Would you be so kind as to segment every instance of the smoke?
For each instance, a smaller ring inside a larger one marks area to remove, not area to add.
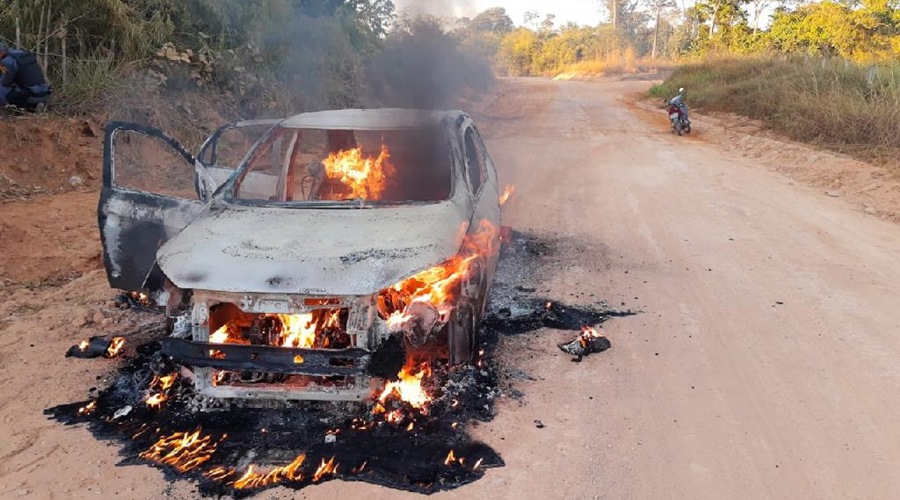
[[[380,104],[385,106],[433,109],[442,109],[460,107],[462,100],[476,99],[490,88],[494,81],[494,75],[490,62],[473,51],[467,50],[459,35],[446,31],[438,20],[426,16],[407,20],[387,37],[382,51],[370,61],[369,70]]]
[[[395,3],[399,12],[405,12],[412,18],[424,16],[432,16],[440,18],[453,18],[470,17],[477,13],[477,9],[474,0],[458,0],[452,1],[430,0],[397,0]]]
[[[143,123],[163,129],[194,147],[220,124],[240,119],[288,116],[302,112],[328,109],[390,107],[441,109],[464,107],[463,103],[477,98],[489,89],[494,77],[490,61],[467,48],[465,35],[446,20],[437,19],[433,14],[459,15],[472,13],[474,1],[441,2],[437,0],[399,2],[411,10],[397,11],[389,1],[372,0],[367,10],[350,9],[351,2],[316,0],[298,3],[288,0],[259,0],[263,7],[240,0],[223,0],[215,3],[216,9],[202,9],[207,3],[190,0],[178,28],[185,38],[172,41],[168,56],[157,57],[129,80],[130,91],[111,105],[112,117]]]

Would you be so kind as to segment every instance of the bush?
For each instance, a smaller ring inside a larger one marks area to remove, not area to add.
[[[681,86],[689,91],[685,102],[700,109],[733,112],[763,121],[768,126],[797,140],[814,142],[836,150],[860,153],[870,158],[900,149],[900,63],[889,62],[873,65],[861,65],[839,59],[792,57],[769,57],[718,60],[686,65],[679,68],[662,84],[651,89],[651,94],[658,97],[673,97]]]

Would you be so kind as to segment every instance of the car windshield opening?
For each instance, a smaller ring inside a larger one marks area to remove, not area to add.
[[[448,139],[445,131],[439,127],[396,130],[332,130],[277,127],[263,140],[251,155],[247,169],[235,189],[236,199],[248,201],[299,203],[359,201],[395,203],[441,201],[450,198],[452,183],[452,166]]]

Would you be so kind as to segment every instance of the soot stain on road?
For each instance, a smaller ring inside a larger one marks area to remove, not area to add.
[[[538,275],[543,259],[554,251],[552,243],[518,233],[507,235],[488,312],[480,330],[480,356],[473,366],[453,367],[435,363],[425,388],[433,399],[425,412],[396,401],[387,411],[396,417],[389,419],[373,410],[373,404],[301,402],[262,407],[197,398],[185,373],[161,353],[158,340],[139,346],[109,386],[91,400],[52,407],[45,413],[61,423],[86,425],[96,438],[121,444],[122,465],[149,464],[162,468],[169,480],[186,479],[195,481],[201,494],[244,497],[277,485],[295,489],[335,479],[362,481],[403,490],[428,493],[459,487],[481,478],[487,469],[505,465],[498,452],[469,436],[468,428],[494,418],[496,401],[500,396],[498,368],[494,351],[501,335],[516,335],[543,328],[578,330],[587,325],[599,325],[611,317],[626,314],[602,304],[577,308],[535,296],[527,284]]]

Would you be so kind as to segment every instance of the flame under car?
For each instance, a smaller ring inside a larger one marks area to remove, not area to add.
[[[476,333],[497,262],[500,220],[496,172],[472,120],[462,112],[386,109],[329,111],[303,114],[286,119],[241,122],[218,129],[195,156],[162,132],[137,125],[117,122],[107,125],[99,222],[108,279],[112,287],[149,294],[175,320],[163,350],[193,372],[197,392],[210,397],[273,399],[364,399],[372,396],[386,369],[396,374],[408,359],[437,358],[458,364],[471,362],[477,345]]]

